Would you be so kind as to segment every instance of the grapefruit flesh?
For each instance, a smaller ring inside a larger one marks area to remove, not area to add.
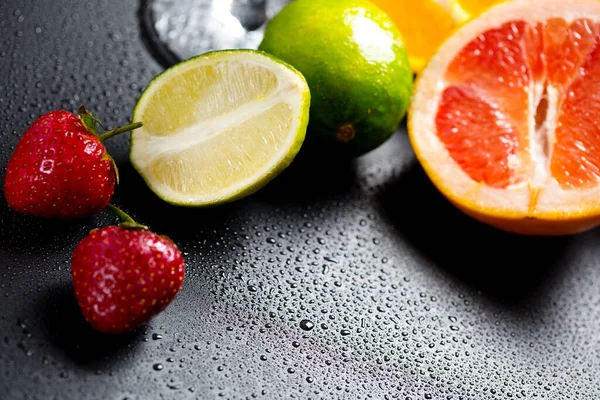
[[[562,234],[578,232],[600,224],[600,9],[596,2],[580,0],[522,1],[517,0],[493,8],[462,28],[441,47],[419,79],[409,115],[409,131],[416,154],[436,186],[457,206],[480,220],[510,231],[537,234]]]
[[[450,65],[445,79],[452,84],[444,90],[436,120],[438,134],[453,158],[472,179],[501,189],[529,178],[528,164],[532,162],[529,156],[529,119],[536,116],[537,124],[543,123],[550,105],[547,98],[540,97],[539,93],[531,93],[531,88],[542,86],[542,97],[550,90],[557,94],[551,107],[556,107],[557,117],[553,150],[549,161],[551,175],[565,188],[575,188],[597,184],[600,176],[600,133],[594,117],[600,116],[594,109],[600,106],[595,100],[600,86],[600,45],[599,25],[589,20],[579,19],[567,24],[565,20],[556,18],[543,23],[529,24],[523,21],[510,22],[480,35],[460,52]],[[536,110],[536,115],[529,115],[532,104]],[[548,156],[549,146],[544,144],[544,155]]]

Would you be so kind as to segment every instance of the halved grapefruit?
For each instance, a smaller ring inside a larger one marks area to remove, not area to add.
[[[436,187],[454,204],[472,217],[501,229],[521,234],[560,235],[577,233],[600,225],[600,3],[593,0],[514,0],[493,7],[461,28],[444,43],[418,78],[409,115],[409,134],[417,158]]]

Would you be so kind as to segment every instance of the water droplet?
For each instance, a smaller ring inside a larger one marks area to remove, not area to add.
[[[43,173],[48,174],[52,173],[54,165],[54,161],[52,160],[43,160],[41,164],[40,171]]]
[[[292,346],[296,348],[300,346],[300,343],[298,341],[294,341],[293,343],[292,341]]]
[[[314,323],[311,321],[307,319],[305,319],[301,321],[299,325],[301,329],[302,329],[305,331],[309,331],[313,329],[314,327]]]
[[[159,340],[163,339],[163,336],[162,335],[157,333],[153,333],[152,335],[152,339],[155,340]]]
[[[295,373],[295,369],[290,367],[290,368],[287,369],[287,372],[291,374],[291,373]]]
[[[153,365],[153,369],[156,371],[160,371],[164,368],[162,364],[158,363],[156,363]]]
[[[346,336],[350,335],[351,332],[349,331],[351,330],[343,329],[340,332],[340,333],[342,336]]]

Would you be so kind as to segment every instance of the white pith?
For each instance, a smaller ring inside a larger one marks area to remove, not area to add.
[[[291,82],[287,82],[288,86],[284,88],[279,88],[276,92],[270,93],[268,97],[263,98],[257,101],[250,102],[243,105],[231,112],[213,116],[205,120],[199,121],[169,136],[150,136],[148,142],[144,144],[147,146],[147,154],[153,156],[145,160],[146,164],[150,163],[156,157],[165,153],[175,153],[200,144],[211,137],[220,134],[228,129],[263,113],[277,104],[282,101],[288,102],[285,96],[294,89]]]
[[[545,83],[535,82],[530,86],[529,132],[532,145],[529,149],[533,168],[526,182],[503,189],[497,189],[474,181],[458,166],[437,136],[435,120],[442,93],[448,84],[444,80],[445,73],[450,63],[461,49],[480,34],[500,26],[507,22],[521,20],[531,22],[543,21],[558,16],[568,22],[582,18],[600,20],[600,2],[576,0],[514,0],[494,7],[478,18],[465,25],[442,46],[420,75],[414,94],[410,111],[411,139],[426,170],[434,182],[442,183],[444,187],[440,188],[446,196],[480,212],[517,217],[544,217],[550,215],[567,218],[588,212],[592,209],[600,210],[600,186],[585,190],[565,190],[550,176],[549,165],[557,118],[557,90],[547,86],[548,112],[544,124],[536,131],[535,117],[538,104],[544,94]],[[549,155],[543,146],[544,140],[549,140]]]
[[[205,205],[218,203],[235,196],[268,176],[289,156],[290,151],[297,143],[303,116],[308,106],[307,94],[309,89],[302,76],[281,64],[255,52],[251,53],[233,51],[226,55],[218,55],[183,63],[167,72],[156,85],[150,84],[136,108],[136,119],[143,119],[147,104],[157,89],[169,79],[170,75],[181,74],[190,69],[225,61],[231,63],[254,64],[273,72],[277,78],[277,89],[260,99],[248,102],[229,112],[212,116],[167,136],[154,135],[142,128],[135,131],[131,155],[132,162],[157,193],[170,202],[187,205]],[[212,137],[222,134],[233,127],[260,115],[282,102],[287,104],[292,110],[292,121],[285,141],[278,149],[274,149],[269,162],[262,166],[254,175],[223,188],[216,192],[204,193],[182,193],[153,178],[151,166],[154,160],[165,154],[176,154],[191,147],[198,146]]]

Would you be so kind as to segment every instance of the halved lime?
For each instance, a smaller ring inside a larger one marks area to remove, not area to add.
[[[134,109],[133,120],[143,122],[143,127],[132,132],[130,158],[133,165],[154,193],[170,204],[195,207],[216,205],[242,198],[258,190],[280,173],[291,163],[303,144],[309,117],[310,95],[309,88],[302,74],[284,62],[263,52],[252,50],[228,50],[211,52],[191,58],[168,69],[156,77],[143,92]]]

